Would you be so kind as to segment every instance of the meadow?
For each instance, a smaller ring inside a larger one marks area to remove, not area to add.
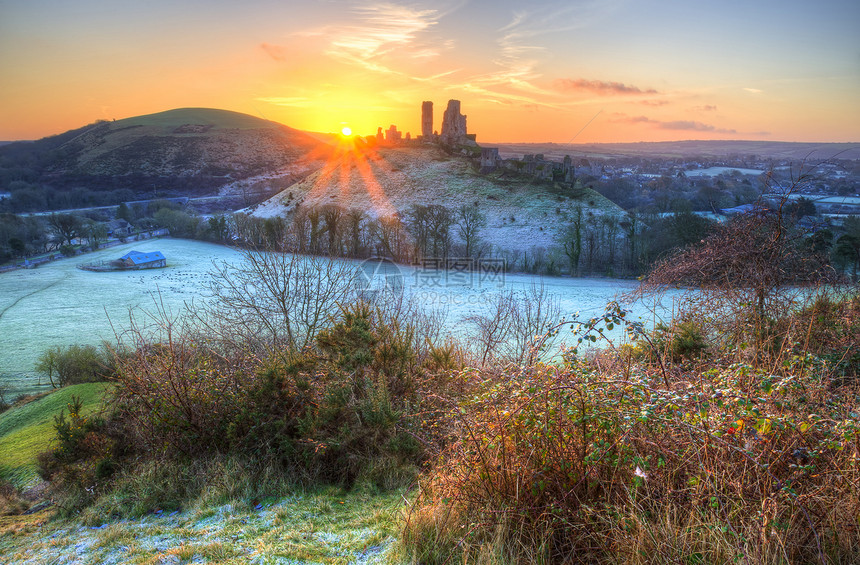
[[[113,342],[129,325],[129,315],[140,317],[160,306],[177,316],[188,305],[206,300],[211,274],[216,264],[240,262],[242,252],[229,247],[197,241],[167,238],[158,240],[131,243],[79,257],[63,259],[29,270],[21,270],[0,274],[0,382],[7,387],[7,398],[46,389],[47,383],[33,368],[39,356],[48,347],[78,344],[100,345],[103,341]],[[464,322],[471,316],[482,313],[501,291],[526,292],[534,286],[542,287],[558,304],[559,312],[568,319],[575,314],[585,317],[599,315],[607,303],[634,289],[638,283],[629,280],[549,277],[512,273],[482,277],[476,274],[444,272],[420,267],[396,266],[406,299],[443,317],[445,331],[461,338],[470,330]],[[168,259],[168,268],[153,270],[96,273],[79,270],[76,265],[86,262],[116,258],[133,249],[144,251],[161,251]],[[630,304],[631,312],[652,326],[654,316],[643,304]],[[355,260],[343,260],[343,266],[362,272],[362,262]]]

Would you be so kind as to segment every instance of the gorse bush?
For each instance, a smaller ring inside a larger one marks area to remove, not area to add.
[[[118,452],[165,459],[205,457],[234,453],[255,460],[271,461],[293,474],[297,481],[321,481],[349,484],[361,479],[389,486],[413,479],[417,466],[426,458],[422,428],[430,426],[442,411],[431,410],[430,381],[420,362],[412,327],[363,302],[342,309],[330,326],[319,332],[312,347],[280,353],[272,358],[237,356],[226,358],[213,343],[188,337],[188,333],[173,334],[168,326],[166,340],[156,345],[143,345],[119,364],[112,425],[120,444]]]
[[[581,363],[563,370],[540,366],[519,379],[495,383],[461,411],[462,438],[449,447],[408,512],[403,539],[418,563],[443,563],[456,556],[457,561],[498,563],[525,562],[563,563],[573,556],[580,562],[665,563],[685,562],[724,563],[742,556],[753,563],[833,561],[847,564],[860,550],[860,462],[860,424],[856,411],[856,391],[833,394],[822,376],[826,361],[810,356],[791,358],[778,374],[762,374],[743,364],[715,368],[692,381],[676,383],[667,390],[658,376],[640,372],[625,378],[599,372]]]
[[[37,471],[43,479],[51,481],[53,491],[62,493],[61,511],[72,511],[93,501],[114,470],[112,455],[113,441],[105,431],[105,420],[98,415],[84,416],[82,412],[83,404],[80,398],[73,396],[71,402],[67,405],[68,417],[65,410],[54,417],[54,428],[56,432],[56,441],[50,450],[40,453],[37,458]]]
[[[654,339],[650,349],[655,349],[671,361],[680,361],[684,359],[691,359],[700,357],[707,348],[707,344],[703,329],[694,320],[681,320],[669,325],[658,323],[653,333]]]

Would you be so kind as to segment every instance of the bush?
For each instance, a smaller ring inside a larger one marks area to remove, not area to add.
[[[61,387],[76,384],[105,381],[113,374],[113,354],[108,352],[106,348],[100,350],[90,345],[73,345],[66,348],[57,346],[45,350],[40,356],[35,367],[37,371],[47,376],[54,387]]]
[[[686,359],[692,359],[700,357],[708,347],[703,330],[700,325],[691,320],[675,321],[670,327],[662,322],[657,324],[653,333],[653,346],[669,360],[677,362]]]
[[[104,461],[109,458],[113,442],[104,431],[105,421],[99,416],[83,416],[81,412],[83,405],[80,397],[73,396],[71,402],[67,405],[68,419],[64,410],[54,418],[54,428],[56,432],[55,446],[37,456],[37,471],[42,478],[52,482],[52,489],[62,494],[63,502],[60,506],[63,511],[73,512],[93,501],[100,487],[105,485]]]
[[[431,426],[442,410],[425,410],[433,404],[424,398],[431,386],[419,360],[412,328],[366,304],[358,303],[343,309],[330,327],[317,334],[315,347],[281,352],[269,358],[235,356],[227,359],[208,341],[168,333],[166,343],[139,346],[136,353],[122,361],[117,372],[116,407],[113,423],[124,445],[117,449],[149,459],[204,458],[232,454],[253,460],[268,461],[291,473],[296,481],[322,481],[350,485],[360,480],[383,486],[397,486],[414,478],[417,466],[426,459]]]
[[[644,372],[626,379],[597,372],[582,364],[563,371],[543,366],[516,380],[505,380],[490,387],[461,414],[462,437],[441,458],[409,510],[402,540],[415,561],[429,564],[456,561],[491,563],[540,562],[601,562],[624,563],[730,563],[742,555],[751,563],[850,562],[860,549],[858,533],[860,424],[852,413],[856,390],[841,396],[829,393],[821,376],[824,363],[815,357],[796,357],[778,375],[758,373],[743,364],[715,368],[691,382],[678,382],[669,390],[659,388],[661,381]]]

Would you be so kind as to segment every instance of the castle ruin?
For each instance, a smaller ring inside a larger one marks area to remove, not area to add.
[[[433,139],[433,101],[424,101],[422,104],[422,114],[421,123],[423,140],[428,141]]]
[[[449,145],[464,144],[467,140],[466,116],[461,114],[461,104],[459,100],[449,100],[448,105],[444,113],[440,138],[441,142]]]

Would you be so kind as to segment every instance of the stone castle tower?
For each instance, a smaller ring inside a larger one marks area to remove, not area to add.
[[[433,136],[433,101],[424,101],[422,104],[422,117],[421,122],[423,140],[431,140]]]
[[[459,100],[449,100],[447,108],[444,113],[440,138],[443,143],[452,144],[463,143],[466,139],[467,132],[466,125],[466,116],[460,113],[461,104]]]

